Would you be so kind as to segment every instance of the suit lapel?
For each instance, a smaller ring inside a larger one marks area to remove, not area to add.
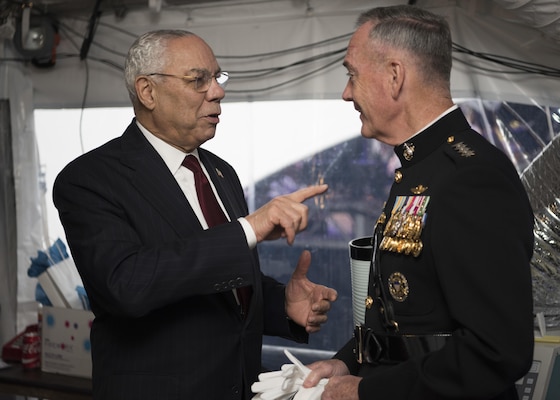
[[[138,128],[134,121],[127,129],[123,135],[123,154],[121,161],[130,169],[130,181],[138,190],[139,195],[144,197],[176,231],[180,237],[202,229],[198,219],[173,176],[159,155],[146,139]]]
[[[174,229],[179,237],[185,237],[203,229],[196,215],[170,171],[155,149],[151,146],[137,126],[134,120],[122,136],[122,153],[121,162],[130,169],[130,181],[137,188],[139,195],[144,197],[153,207]],[[232,220],[243,214],[243,210],[238,206],[226,174],[222,173],[206,156],[202,154],[202,160]],[[237,304],[232,292],[225,292],[220,295],[232,309],[237,309]]]
[[[212,162],[211,158],[206,153],[204,150],[199,148],[199,156],[206,169],[207,170],[219,196],[226,209],[231,220],[234,220],[239,217],[245,215],[243,207],[239,203],[239,201],[234,194],[233,184],[232,179],[224,168]]]

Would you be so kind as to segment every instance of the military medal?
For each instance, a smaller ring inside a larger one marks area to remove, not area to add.
[[[423,245],[420,238],[426,215],[426,210],[430,197],[428,196],[397,196],[389,219],[383,233],[383,237],[379,249],[418,257],[422,251]]]

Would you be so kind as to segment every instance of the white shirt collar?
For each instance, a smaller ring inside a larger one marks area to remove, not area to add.
[[[184,159],[187,154],[172,146],[159,138],[147,130],[140,122],[136,120],[137,125],[145,137],[161,157],[173,175],[179,170]],[[192,154],[199,158],[197,148],[194,151],[188,154]]]

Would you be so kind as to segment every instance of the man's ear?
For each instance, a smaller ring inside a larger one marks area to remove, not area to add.
[[[141,104],[147,109],[152,110],[155,108],[156,100],[156,88],[153,81],[144,76],[138,76],[135,81],[135,86],[138,99]]]
[[[391,95],[393,99],[397,99],[402,91],[403,86],[405,78],[405,66],[400,60],[396,59],[397,60],[391,60],[389,64],[390,65],[391,83]]]

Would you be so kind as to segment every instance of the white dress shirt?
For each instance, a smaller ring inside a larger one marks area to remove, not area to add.
[[[181,165],[187,154],[172,146],[154,135],[150,132],[137,121],[137,125],[148,141],[160,155],[179,185],[204,229],[208,229],[208,225],[205,219],[197,196],[193,172]],[[241,225],[245,233],[249,247],[254,248],[257,242],[255,233],[246,218],[241,217],[237,219]],[[215,196],[226,217],[231,221],[231,219],[227,212],[202,161],[200,164],[209,181]],[[197,148],[191,154],[196,157],[200,161]]]

